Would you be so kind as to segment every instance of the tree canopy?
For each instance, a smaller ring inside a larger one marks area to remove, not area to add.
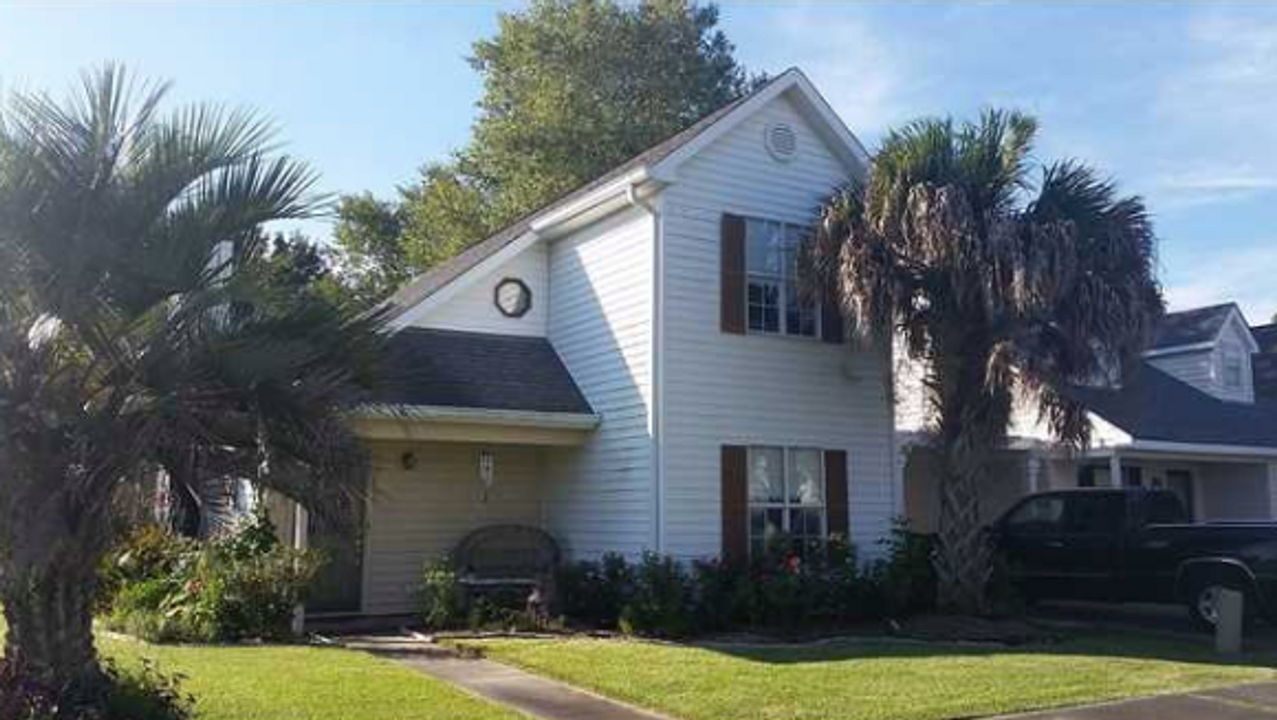
[[[1020,113],[989,111],[975,124],[927,118],[887,134],[866,183],[855,181],[828,204],[817,234],[814,260],[816,273],[835,293],[856,331],[887,348],[898,336],[906,358],[919,364],[936,447],[942,459],[938,570],[943,604],[965,610],[981,608],[991,565],[981,532],[981,481],[993,452],[1005,442],[1016,397],[1029,397],[1061,440],[1083,445],[1091,428],[1084,409],[1069,398],[1065,388],[1112,375],[1115,366],[1135,371],[1139,354],[1163,305],[1155,270],[1155,233],[1142,200],[1118,194],[1116,187],[1087,166],[1069,160],[1040,166],[1030,152],[1038,124]]]
[[[365,294],[383,295],[410,274],[430,267],[542,205],[588,181],[745,93],[754,82],[733,58],[733,46],[718,28],[718,8],[683,0],[647,0],[637,5],[611,0],[539,0],[526,9],[501,16],[497,35],[474,43],[471,65],[484,78],[483,93],[470,143],[448,160],[425,165],[418,180],[389,202],[362,195],[342,199],[336,239]]]

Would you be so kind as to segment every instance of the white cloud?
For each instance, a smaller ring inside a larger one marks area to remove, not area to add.
[[[1268,242],[1259,243],[1247,250],[1226,249],[1222,246],[1219,252],[1199,263],[1183,263],[1186,272],[1173,273],[1165,289],[1168,305],[1173,311],[1231,301],[1237,302],[1251,323],[1267,322],[1277,310],[1277,249],[1277,240]]]

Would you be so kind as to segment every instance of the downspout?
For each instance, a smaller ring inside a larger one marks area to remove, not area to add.
[[[663,295],[664,257],[662,224],[659,208],[648,200],[639,198],[637,190],[638,183],[627,185],[625,198],[630,205],[646,213],[652,218],[653,260],[652,348],[651,353],[652,389],[652,405],[649,423],[651,429],[654,490],[653,542],[655,552],[662,555],[665,551],[664,472],[662,440],[663,424],[663,377],[664,309]]]

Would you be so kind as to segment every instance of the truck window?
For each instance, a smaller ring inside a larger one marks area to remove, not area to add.
[[[1145,506],[1145,524],[1149,525],[1162,524],[1179,524],[1187,521],[1187,515],[1182,504],[1175,495],[1168,493],[1156,493],[1148,496]]]
[[[1124,512],[1124,504],[1121,497],[1106,495],[1077,495],[1070,497],[1067,506],[1067,513],[1064,525],[1068,532],[1086,534],[1112,533],[1121,530]]]
[[[1060,532],[1064,515],[1065,503],[1063,497],[1053,496],[1045,496],[1031,499],[1022,504],[1008,516],[1005,529],[1016,534],[1042,534]]]

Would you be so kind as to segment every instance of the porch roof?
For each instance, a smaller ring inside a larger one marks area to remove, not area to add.
[[[450,409],[467,414],[483,411],[489,414],[544,416],[552,415],[595,416],[594,412],[554,349],[545,338],[418,328],[405,328],[389,339],[385,379],[371,399],[371,406],[410,408]]]
[[[1176,379],[1148,363],[1144,363],[1137,374],[1119,388],[1071,387],[1066,393],[1089,410],[1138,440],[1201,445],[1215,445],[1235,447],[1277,448],[1277,407],[1222,401]]]

